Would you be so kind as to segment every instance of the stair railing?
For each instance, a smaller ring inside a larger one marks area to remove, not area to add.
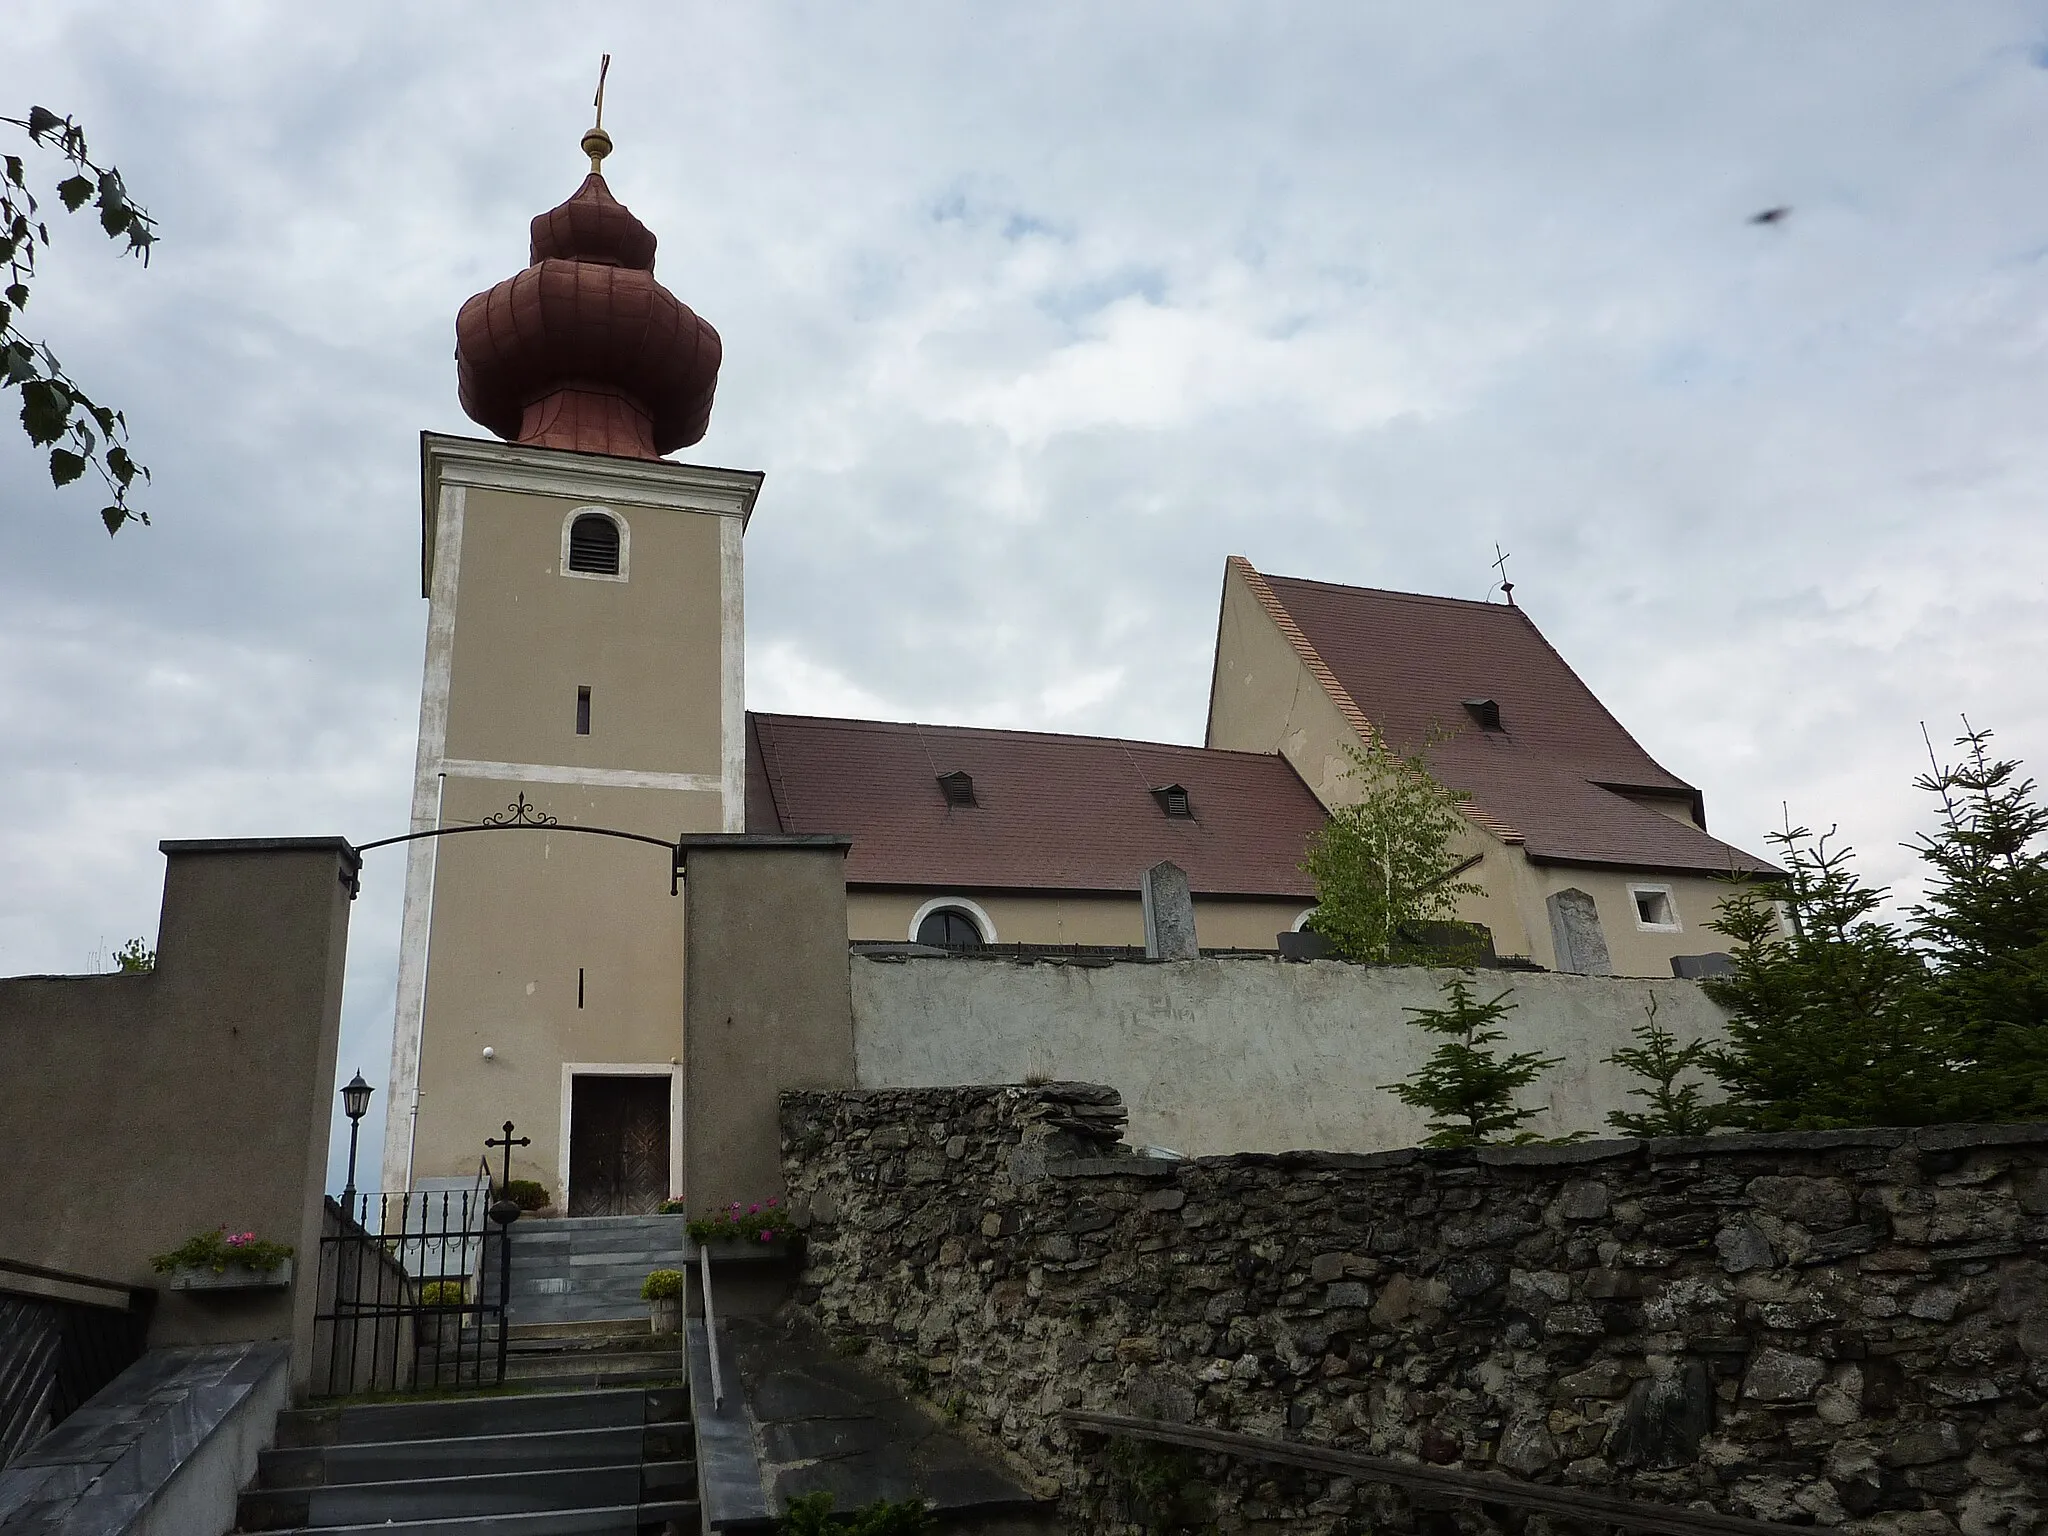
[[[712,1291],[710,1252],[707,1245],[698,1243],[700,1278],[714,1411],[723,1411],[724,1394]]]

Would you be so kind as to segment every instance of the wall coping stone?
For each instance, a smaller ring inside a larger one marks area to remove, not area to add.
[[[88,1530],[109,1535],[138,1528],[189,1465],[196,1465],[211,1442],[244,1412],[283,1407],[290,1346],[282,1341],[151,1350],[0,1472],[0,1531],[23,1532]],[[232,1487],[254,1470],[252,1466],[233,1469]],[[232,1498],[219,1515],[231,1523],[234,1513]],[[271,1431],[267,1422],[255,1441],[267,1443]]]
[[[1568,1165],[1638,1157],[1644,1145],[1640,1140],[1603,1140],[1556,1144],[1492,1145],[1475,1148],[1476,1160],[1482,1164],[1509,1166],[1547,1166]]]
[[[1045,1176],[1056,1178],[1083,1178],[1129,1176],[1154,1179],[1171,1179],[1177,1176],[1179,1161],[1138,1156],[1080,1158],[1050,1161],[1045,1166]]]
[[[1928,1151],[1951,1150],[1969,1147],[1997,1145],[2029,1145],[2048,1144],[2048,1122],[1972,1125],[1966,1124],[1923,1127],[1913,1132],[1912,1139],[1917,1148]]]
[[[1696,1137],[1649,1139],[1645,1144],[1652,1159],[1705,1153],[1822,1150],[1846,1147],[1868,1146],[1893,1148],[1904,1144],[1912,1133],[1908,1128],[1877,1127],[1833,1130],[1770,1132],[1742,1132]]]
[[[1344,1153],[1309,1149],[1219,1154],[1185,1159],[1166,1167],[1237,1166],[1372,1168],[1399,1166],[1420,1160],[1435,1164],[1475,1163],[1493,1166],[1557,1166],[1646,1156],[1652,1161],[1700,1156],[1867,1147],[1894,1149],[1909,1145],[1925,1151],[1950,1151],[1984,1146],[2048,1144],[2048,1121],[1774,1132],[1730,1132],[1698,1137],[1629,1139],[1455,1148],[1412,1147],[1372,1153]],[[900,1096],[907,1105],[956,1095],[966,1099],[1029,1098],[1050,1104],[1122,1105],[1120,1091],[1110,1086],[1078,1082],[1040,1084],[991,1084],[782,1091],[785,1102],[819,1105],[840,1101],[871,1103]],[[1071,1159],[1069,1164],[1092,1163],[1101,1159]]]

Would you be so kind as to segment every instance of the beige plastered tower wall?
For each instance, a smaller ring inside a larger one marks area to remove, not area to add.
[[[1371,726],[1248,564],[1233,558],[1225,568],[1206,743],[1209,747],[1282,753],[1324,805],[1332,810],[1357,800],[1360,788],[1349,775],[1352,751],[1361,749]],[[1727,940],[1706,927],[1727,889],[1724,882],[1698,874],[1534,863],[1521,846],[1469,819],[1458,849],[1460,857],[1480,860],[1460,877],[1481,887],[1482,894],[1462,902],[1459,916],[1489,928],[1498,954],[1526,957],[1548,968],[1558,968],[1547,905],[1550,894],[1575,887],[1594,897],[1615,975],[1669,977],[1672,956],[1724,949]],[[1677,930],[1646,930],[1639,925],[1630,887],[1647,885],[1668,889],[1679,920]]]
[[[671,858],[653,845],[571,832],[573,826],[614,828],[672,842],[680,835],[744,830],[743,534],[763,478],[755,473],[423,434],[423,587],[430,602],[411,831],[476,825],[524,801],[556,827],[423,838],[408,845],[383,1187],[474,1172],[485,1141],[508,1119],[532,1142],[513,1156],[513,1176],[537,1179],[567,1201],[569,1087],[577,1070],[669,1077],[671,1178],[679,1188],[683,1145],[684,896],[670,896]],[[620,525],[621,567],[617,578],[568,571],[568,526],[588,510]],[[589,689],[589,733],[578,734],[578,690]]]

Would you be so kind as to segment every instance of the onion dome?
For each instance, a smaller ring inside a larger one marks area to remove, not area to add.
[[[723,348],[717,332],[652,278],[657,238],[612,196],[599,170],[611,143],[600,127],[583,140],[593,168],[571,199],[531,220],[530,266],[464,303],[456,320],[459,400],[468,417],[503,439],[553,448],[652,459],[701,441],[708,425]]]

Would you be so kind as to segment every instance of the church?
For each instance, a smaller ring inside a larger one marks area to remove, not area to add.
[[[532,1158],[569,1214],[640,1208],[682,1187],[683,902],[664,849],[683,834],[845,837],[848,937],[853,944],[1112,951],[1144,942],[1140,876],[1163,860],[1185,870],[1204,950],[1276,952],[1312,910],[1316,893],[1300,867],[1310,838],[1351,793],[1350,754],[1378,732],[1405,753],[1449,729],[1430,757],[1443,781],[1468,793],[1460,877],[1481,887],[1460,915],[1485,927],[1500,958],[1556,971],[1668,978],[1720,946],[1707,925],[1728,876],[1769,873],[1768,864],[1708,834],[1701,791],[1652,760],[1516,606],[1357,588],[1263,573],[1236,555],[1225,560],[1204,745],[748,712],[744,684],[744,545],[763,475],[672,461],[706,433],[722,354],[718,332],[654,279],[656,239],[610,192],[601,169],[612,144],[600,127],[583,139],[592,169],[570,199],[532,220],[529,266],[461,306],[456,325],[460,404],[490,438],[422,435],[422,592],[430,602],[410,830],[520,825],[530,836],[424,838],[409,845],[383,1179],[389,1191],[472,1172],[480,1138],[508,1115],[533,1134]]]

